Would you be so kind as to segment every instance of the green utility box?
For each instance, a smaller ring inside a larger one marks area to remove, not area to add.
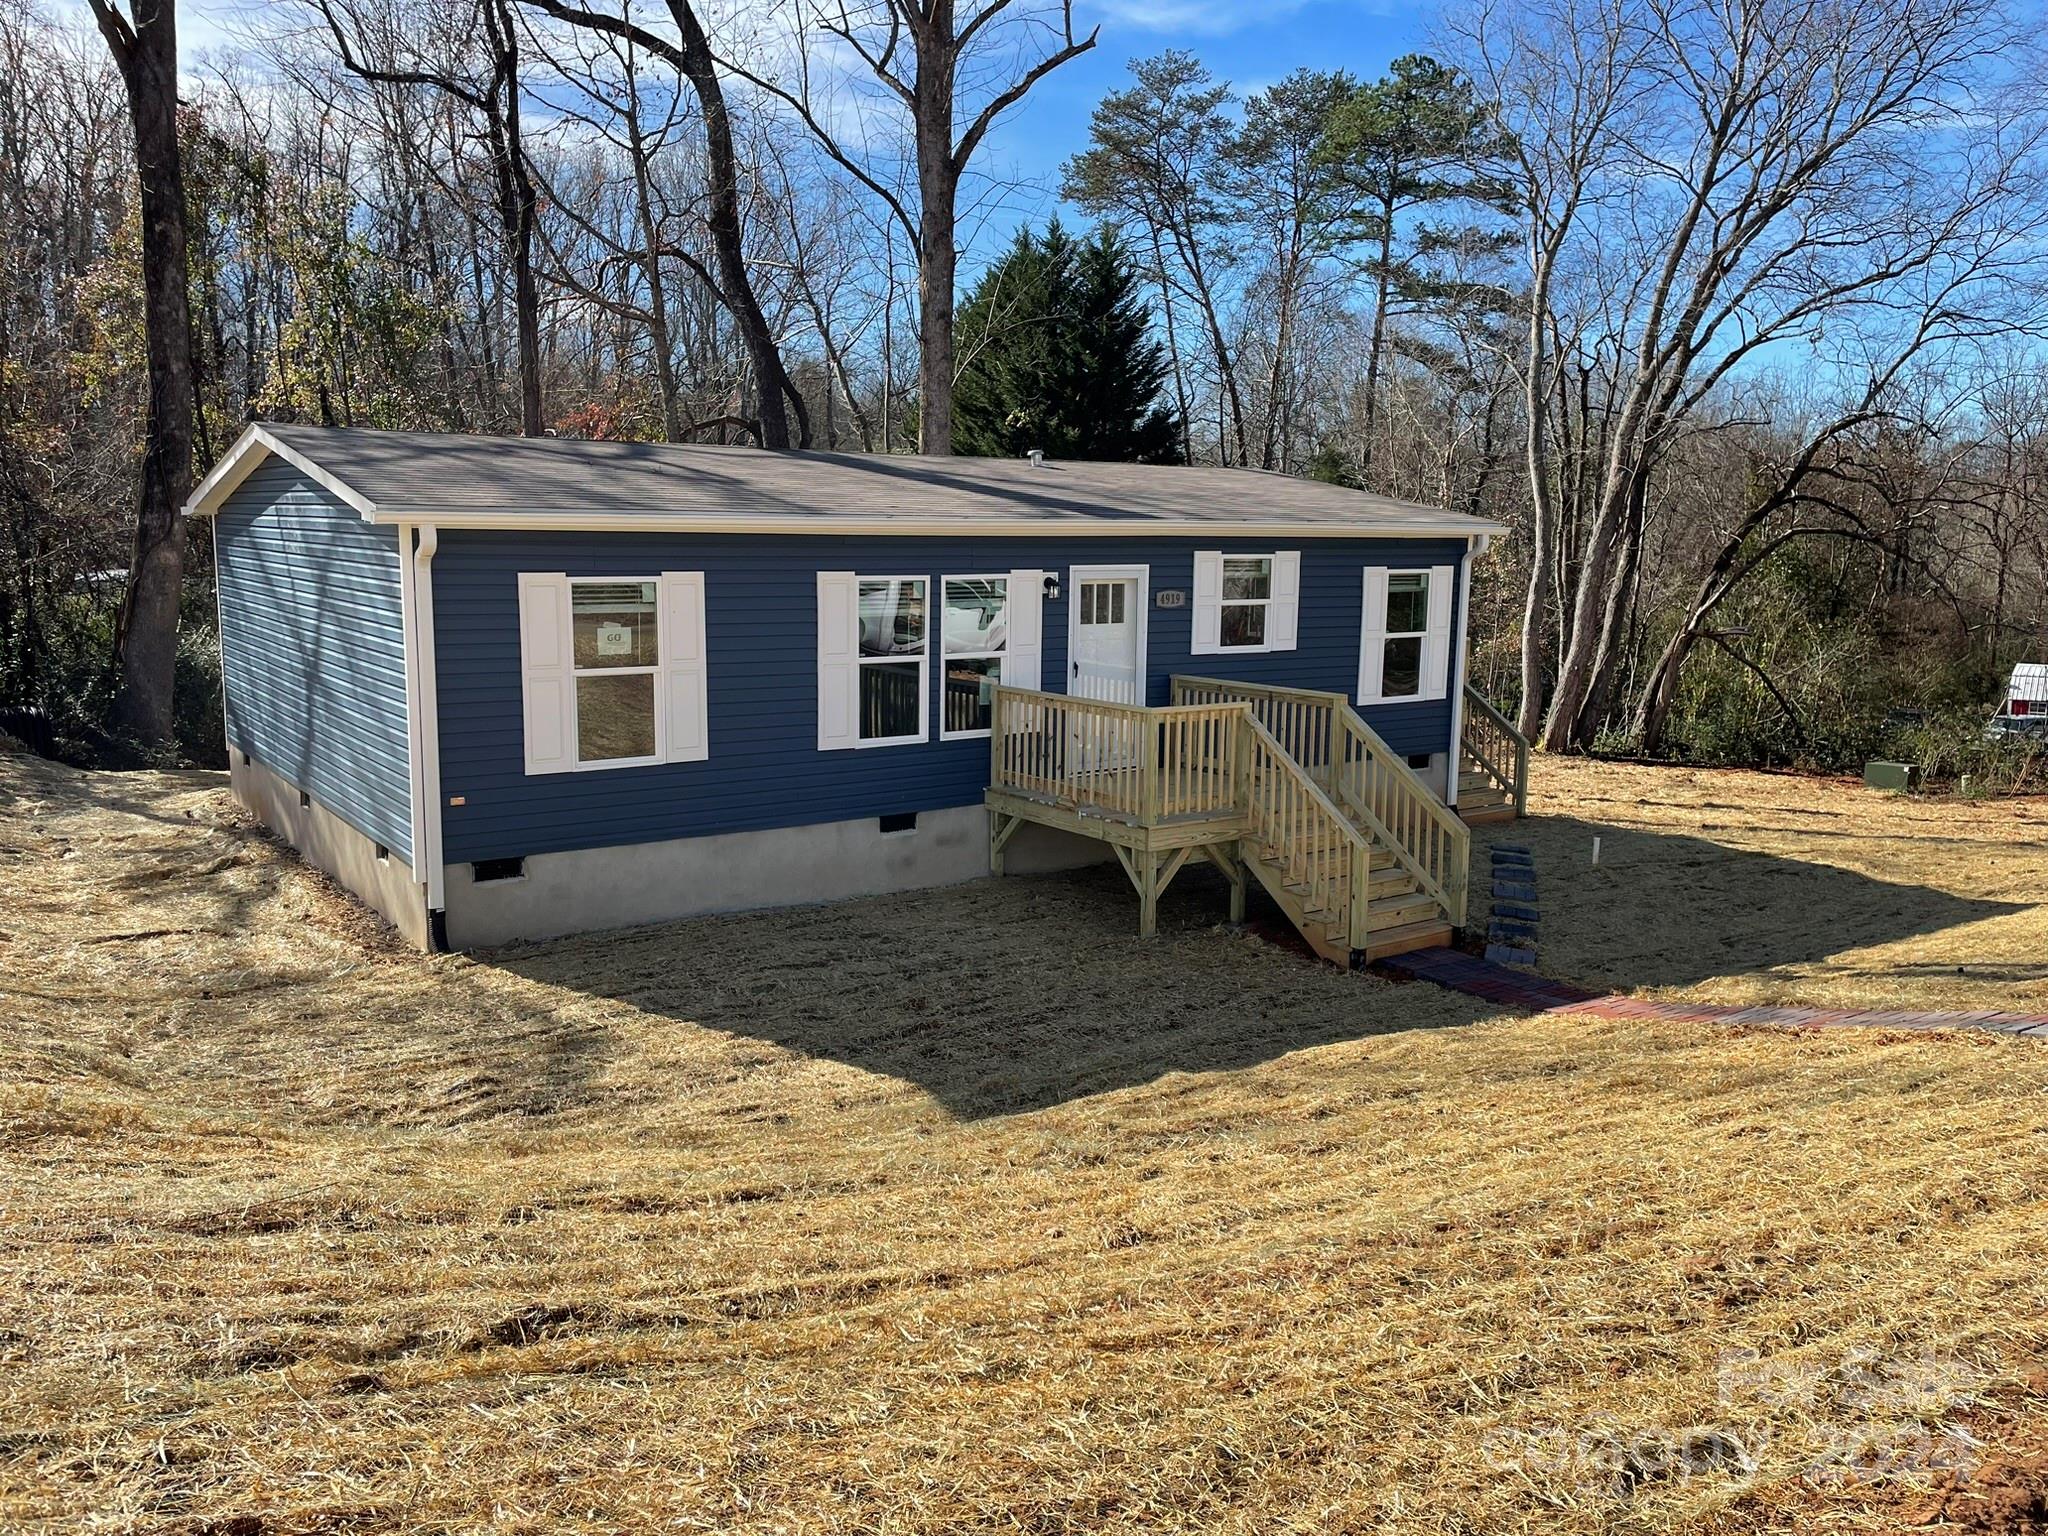
[[[1867,787],[1903,792],[1918,789],[1920,781],[1919,765],[1890,762],[1872,761],[1866,763],[1862,780]]]

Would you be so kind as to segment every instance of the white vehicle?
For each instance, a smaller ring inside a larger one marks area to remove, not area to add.
[[[2006,693],[2006,698],[1987,728],[1987,736],[1997,738],[2012,736],[2048,736],[2048,663],[2020,663],[2015,666]]]

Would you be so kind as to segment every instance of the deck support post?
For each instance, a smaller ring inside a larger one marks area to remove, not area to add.
[[[1004,850],[1008,841],[1024,823],[1023,818],[992,809],[990,813],[990,874],[997,876],[1004,874]]]
[[[1246,918],[1247,883],[1248,878],[1237,843],[1203,845],[1198,851],[1211,863],[1222,872],[1230,883],[1229,923],[1240,926]]]

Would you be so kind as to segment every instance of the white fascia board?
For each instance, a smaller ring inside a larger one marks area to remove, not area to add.
[[[267,458],[275,454],[358,512],[368,522],[397,522],[395,518],[380,518],[373,502],[302,454],[286,445],[261,423],[250,424],[231,450],[193,492],[182,510],[186,517],[212,516],[239,485]]]
[[[1506,531],[1502,526],[1451,513],[1443,521],[1401,523],[1280,521],[1232,522],[1181,519],[1150,521],[1130,518],[1014,519],[860,517],[795,515],[724,516],[691,514],[462,510],[412,507],[364,514],[372,523],[429,522],[443,529],[665,533],[1053,538],[1115,538],[1192,537],[1240,539],[1305,538],[1482,538]]]

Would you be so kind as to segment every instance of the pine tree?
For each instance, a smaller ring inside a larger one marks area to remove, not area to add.
[[[964,363],[956,385],[956,447],[963,453],[1014,458],[1037,448],[1053,458],[1171,463],[1180,458],[1181,431],[1177,416],[1160,398],[1169,372],[1163,350],[1153,338],[1136,265],[1114,235],[1106,230],[1083,242],[1074,241],[1055,219],[1041,238],[1021,229],[1010,251],[984,274],[961,310],[958,335]]]
[[[1508,248],[1514,237],[1497,221],[1437,226],[1409,217],[1426,211],[1507,214],[1515,205],[1501,171],[1510,142],[1489,105],[1478,100],[1472,84],[1460,72],[1424,55],[1397,58],[1386,79],[1355,87],[1330,117],[1325,152],[1337,174],[1352,239],[1366,251],[1360,266],[1374,285],[1374,310],[1364,395],[1365,425],[1362,445],[1368,467],[1374,444],[1373,424],[1392,318],[1398,310],[1476,313],[1501,309],[1507,300],[1501,291],[1457,280],[1440,269],[1440,258]],[[1404,220],[1412,222],[1408,250],[1401,250]]]

